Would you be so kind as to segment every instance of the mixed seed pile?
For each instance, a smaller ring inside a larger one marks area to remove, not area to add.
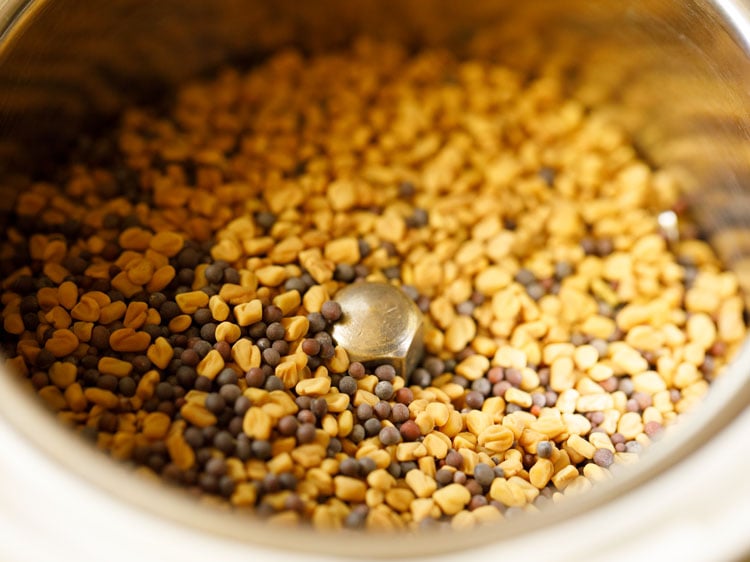
[[[360,41],[350,52],[309,57],[283,51],[245,74],[232,70],[180,89],[168,113],[129,109],[114,134],[82,143],[70,164],[52,182],[32,184],[20,194],[2,248],[3,347],[9,367],[24,374],[61,421],[71,424],[116,459],[132,462],[170,481],[282,522],[311,521],[316,528],[415,528],[439,522],[461,528],[538,507],[610,477],[612,464],[631,462],[652,438],[700,399],[746,335],[736,276],[724,270],[687,220],[675,178],[643,163],[623,132],[596,113],[567,98],[553,68],[533,78],[481,61],[460,62],[441,50],[409,55],[398,46]],[[334,297],[339,288],[365,280],[400,286],[426,315],[425,357],[407,382],[386,364],[371,370],[351,361],[329,334],[342,312]],[[667,210],[679,217],[679,236],[660,228],[658,216]]]

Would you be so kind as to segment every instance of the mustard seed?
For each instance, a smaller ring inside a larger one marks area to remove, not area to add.
[[[392,383],[388,381],[379,381],[375,387],[375,392],[376,396],[382,400],[389,400],[394,396],[394,391]]]
[[[464,461],[462,456],[458,452],[454,450],[450,450],[447,455],[445,459],[446,464],[455,468],[459,470],[463,468]]]
[[[301,347],[303,352],[310,356],[318,355],[320,351],[321,347],[319,342],[315,339],[308,338],[302,341]],[[350,366],[350,375],[351,373],[351,364]],[[364,374],[364,371],[361,372]]]
[[[338,320],[341,316],[342,312],[341,307],[337,302],[333,301],[327,301],[323,303],[321,309],[321,313],[324,319],[329,322],[334,322]]]
[[[373,410],[376,416],[381,420],[387,419],[390,417],[392,410],[389,401],[382,400],[374,406]]]
[[[393,366],[388,364],[377,366],[374,373],[380,381],[385,381],[392,382],[396,375],[396,371]]]
[[[287,436],[291,436],[296,434],[299,427],[299,424],[296,417],[293,415],[286,415],[280,419],[278,425],[278,429],[281,435]]]
[[[369,457],[365,457],[359,460],[360,468],[360,472],[362,476],[366,476],[375,470],[377,466],[374,460]]]
[[[394,445],[401,441],[401,436],[398,429],[392,426],[384,426],[380,431],[378,435],[380,442],[385,446]]]
[[[608,449],[600,448],[595,451],[593,456],[593,460],[597,465],[602,467],[607,468],[613,464],[614,460],[614,454]]]
[[[390,418],[395,423],[402,423],[408,420],[410,416],[410,413],[407,406],[402,403],[398,403],[393,405]]]
[[[466,404],[469,408],[476,409],[481,409],[484,402],[484,396],[479,391],[472,390],[466,394],[465,398]]]
[[[381,428],[381,423],[379,419],[374,417],[368,419],[362,424],[365,431],[365,434],[369,437],[371,437],[378,434]],[[403,436],[403,430],[402,433]]]

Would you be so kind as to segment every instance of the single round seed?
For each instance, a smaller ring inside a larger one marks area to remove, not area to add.
[[[364,422],[363,426],[368,437],[369,436],[373,436],[378,434],[381,428],[381,423],[379,419],[373,417]]]
[[[388,381],[380,381],[375,387],[375,395],[382,400],[389,400],[394,396],[394,391],[392,383]]]
[[[487,487],[491,485],[495,477],[493,468],[488,465],[484,463],[478,463],[474,468],[474,477],[477,483],[478,483],[483,487]]]
[[[343,393],[351,396],[356,392],[357,388],[357,384],[355,379],[351,376],[343,376],[340,380],[338,385],[339,391]]]
[[[460,470],[463,466],[464,462],[463,456],[455,450],[450,450],[447,455],[445,459],[446,464]]]
[[[421,437],[421,431],[418,425],[412,420],[406,420],[400,427],[400,432],[402,436],[405,441],[414,441]]]
[[[348,370],[349,375],[358,380],[364,377],[366,373],[365,367],[359,362],[355,361],[350,363]]]
[[[325,301],[321,307],[321,313],[325,320],[329,322],[335,322],[340,319],[342,314],[342,310],[341,306],[338,302],[334,301]]]
[[[374,373],[380,381],[387,381],[392,382],[396,375],[396,371],[393,366],[388,364],[378,366],[375,370]]]
[[[381,442],[385,446],[394,445],[401,441],[401,436],[398,429],[392,426],[386,426],[381,429],[378,435]]]
[[[298,429],[299,425],[297,418],[293,415],[286,415],[280,419],[277,426],[280,433],[285,436],[291,436],[296,434]]]
[[[313,356],[317,355],[320,351],[321,348],[320,343],[315,339],[309,338],[302,341],[301,347],[302,351],[308,355]]]
[[[484,402],[484,396],[479,391],[473,390],[466,394],[465,400],[468,407],[474,409],[481,409]]]
[[[537,456],[544,459],[548,458],[552,455],[553,449],[553,444],[549,441],[539,441],[536,446]]]
[[[348,476],[355,477],[359,475],[360,468],[360,464],[355,458],[351,457],[347,457],[340,462],[339,467],[339,472],[344,475]]]
[[[602,467],[607,468],[613,464],[614,460],[614,454],[608,449],[603,448],[599,448],[594,452],[593,459],[594,463]]]
[[[391,420],[395,423],[401,423],[406,421],[409,419],[410,415],[409,409],[406,405],[399,403],[392,406],[391,413]]]
[[[297,440],[299,444],[303,444],[310,443],[315,439],[316,431],[315,426],[311,423],[303,423],[297,428],[296,435]]]

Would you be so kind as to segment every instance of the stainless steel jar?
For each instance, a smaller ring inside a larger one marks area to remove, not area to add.
[[[439,45],[461,53],[470,52],[529,70],[552,57],[566,65],[569,93],[589,104],[607,105],[634,136],[639,149],[656,164],[683,171],[701,223],[728,264],[736,270],[746,291],[750,290],[750,138],[748,123],[750,103],[750,8],[739,0],[688,1],[642,0],[630,2],[577,0],[520,2],[489,0],[462,3],[445,0],[316,1],[303,3],[290,0],[138,1],[8,0],[0,4],[0,207],[11,205],[16,192],[15,172],[27,170],[43,171],[83,131],[103,124],[128,102],[145,99],[228,60],[248,63],[284,45],[313,50],[342,46],[359,33],[401,40],[412,46]],[[162,559],[188,559],[213,551],[231,561],[252,552],[279,557],[297,551],[366,557],[529,555],[554,555],[565,560],[587,554],[613,559],[669,543],[672,551],[697,559],[714,552],[720,558],[750,552],[750,538],[732,530],[719,546],[710,541],[722,534],[702,517],[708,509],[717,510],[719,525],[725,534],[735,519],[746,515],[750,490],[742,477],[741,464],[750,458],[733,443],[750,427],[750,415],[743,411],[750,397],[750,349],[746,344],[740,357],[712,389],[707,400],[636,466],[579,498],[534,516],[509,520],[497,527],[438,535],[408,536],[384,543],[382,537],[345,534],[328,537],[305,529],[278,529],[201,504],[133,474],[94,451],[55,421],[11,372],[0,372],[0,443],[15,451],[2,476],[5,513],[21,513],[14,544],[43,549],[34,539],[46,535],[64,547],[66,536],[79,538],[75,552],[110,551],[116,559],[157,552]],[[81,523],[99,531],[100,539],[80,535]],[[46,524],[24,536],[35,517]],[[81,547],[92,540],[92,551]],[[12,559],[24,559],[15,549]],[[61,531],[47,532],[56,523]]]

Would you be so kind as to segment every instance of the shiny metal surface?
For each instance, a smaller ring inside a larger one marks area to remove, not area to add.
[[[15,194],[26,186],[23,171],[42,177],[78,137],[105,125],[119,109],[130,102],[159,99],[177,82],[212,70],[226,60],[248,64],[277,47],[296,45],[308,51],[344,45],[359,33],[400,40],[412,46],[437,45],[529,70],[553,66],[566,78],[570,94],[618,117],[632,134],[639,149],[657,165],[680,171],[698,210],[701,225],[740,277],[745,291],[750,293],[750,118],[750,57],[750,32],[747,5],[737,0],[692,1],[640,0],[634,2],[567,0],[453,2],[446,0],[315,1],[167,0],[159,2],[71,0],[0,2],[0,211],[8,208]],[[295,541],[289,541],[289,530],[271,528],[251,518],[223,512],[131,474],[129,468],[114,463],[73,436],[46,412],[26,386],[4,369],[0,375],[0,415],[26,439],[74,474],[145,512],[208,534],[247,543],[367,558],[392,556],[378,536],[341,535],[334,541],[305,529],[295,530]],[[455,551],[539,533],[578,520],[591,522],[591,513],[609,510],[653,478],[662,478],[706,444],[744,409],[750,399],[750,349],[746,343],[740,357],[712,389],[706,402],[636,465],[579,498],[533,516],[509,520],[495,528],[398,539],[401,556]]]
[[[404,292],[393,286],[383,283],[362,282],[345,287],[336,294],[336,301],[342,306],[342,318],[334,325],[332,335],[338,344],[347,350],[350,360],[362,362],[366,367],[372,368],[384,364],[390,364],[407,380],[421,358],[423,351],[424,324],[422,314],[413,301],[406,296]]]

